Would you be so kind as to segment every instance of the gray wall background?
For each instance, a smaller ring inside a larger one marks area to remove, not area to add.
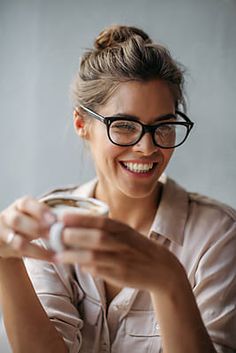
[[[54,0],[0,0],[0,182],[0,209],[4,208],[16,198],[26,194],[38,195],[51,188],[85,181],[94,175],[91,159],[82,144],[74,133],[72,123],[72,110],[68,92],[70,83],[78,66],[80,55],[84,48],[91,46],[94,38],[104,26],[114,23],[130,24],[139,26],[145,30],[155,39],[167,45],[175,58],[187,67],[188,114],[196,125],[187,143],[176,152],[167,172],[188,189],[209,195],[236,207],[236,172],[235,153],[236,141],[235,136],[236,64],[236,0],[122,0],[118,1],[106,0],[66,1]]]
[[[78,66],[79,57],[83,49],[92,45],[92,40],[103,27],[115,23],[138,25],[145,30],[155,39],[168,46],[174,57],[187,67],[188,114],[196,125],[187,143],[177,151],[168,169],[168,174],[190,190],[204,193],[236,207],[236,170],[235,155],[236,145],[235,130],[236,72],[235,68],[236,58],[236,0],[230,0],[107,0],[66,0],[0,0],[0,211],[16,198],[26,194],[38,195],[51,188],[86,181],[94,175],[91,158],[73,131],[71,106],[68,96],[70,83]],[[7,341],[0,324],[0,351],[7,353]]]

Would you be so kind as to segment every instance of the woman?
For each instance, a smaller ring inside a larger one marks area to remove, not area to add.
[[[14,352],[134,352],[195,353],[234,352],[236,345],[234,330],[236,326],[235,307],[236,298],[235,271],[236,258],[235,254],[236,214],[234,210],[200,195],[188,193],[172,180],[163,175],[175,148],[184,143],[193,125],[189,118],[181,111],[185,108],[183,89],[183,73],[164,46],[153,43],[146,33],[136,27],[114,26],[104,30],[96,39],[95,48],[85,53],[81,60],[80,69],[73,86],[74,112],[74,125],[76,133],[88,143],[95,163],[97,178],[84,185],[64,190],[67,194],[94,197],[108,204],[110,211],[109,218],[71,214],[62,217],[65,227],[61,238],[66,248],[63,252],[55,254],[47,248],[44,241],[48,236],[48,230],[55,220],[48,207],[31,197],[20,199],[0,214],[1,249],[0,272],[1,299],[7,332]],[[24,255],[29,276],[21,259]]]

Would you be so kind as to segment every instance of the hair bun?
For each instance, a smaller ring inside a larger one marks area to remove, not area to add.
[[[118,25],[114,25],[104,29],[97,37],[94,42],[94,47],[99,50],[101,50],[106,49],[106,48],[115,46],[120,43],[124,42],[130,38],[134,36],[139,36],[145,41],[151,43],[151,40],[147,34],[143,31],[135,27],[123,26]]]

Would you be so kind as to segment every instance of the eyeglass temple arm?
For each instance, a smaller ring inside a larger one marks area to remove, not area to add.
[[[104,122],[104,118],[100,115],[94,112],[88,108],[84,106],[81,104],[80,103],[80,107],[91,115],[98,120],[102,122]]]
[[[102,116],[98,114],[81,104],[80,103],[80,107],[91,115],[98,120],[104,123],[106,123],[106,118],[105,118]],[[177,110],[176,109],[176,113],[180,114],[186,121],[190,126],[189,125],[190,130],[191,130],[194,124],[195,123],[191,121],[184,113]]]
[[[191,124],[191,129],[193,127],[194,123],[194,122],[191,121],[187,115],[182,112],[178,110],[175,111],[175,112],[184,118],[187,122]]]

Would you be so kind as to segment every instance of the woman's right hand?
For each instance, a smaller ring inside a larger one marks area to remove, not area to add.
[[[53,252],[45,249],[35,244],[31,243],[31,241],[40,237],[48,239],[48,236],[50,227],[56,220],[49,207],[43,203],[41,203],[36,199],[30,196],[26,196],[17,200],[7,208],[0,213],[0,258],[13,258],[30,257],[43,260],[50,261],[55,252]]]

